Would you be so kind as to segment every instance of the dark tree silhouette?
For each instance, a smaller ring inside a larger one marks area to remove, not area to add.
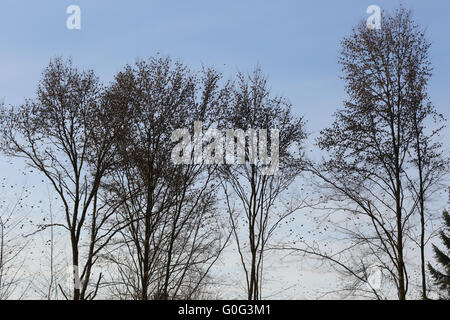
[[[312,169],[323,181],[335,191],[334,201],[348,201],[350,207],[346,210],[354,215],[367,218],[368,228],[348,230],[353,236],[357,246],[365,246],[392,277],[396,285],[399,299],[405,299],[408,289],[408,278],[405,261],[405,245],[412,226],[411,218],[421,202],[420,212],[423,216],[426,187],[435,179],[423,177],[431,172],[418,163],[430,162],[424,157],[433,158],[434,147],[422,136],[426,118],[435,115],[434,108],[427,102],[426,85],[431,75],[431,69],[428,54],[429,44],[423,31],[415,24],[409,11],[402,7],[391,14],[383,12],[383,26],[381,30],[369,30],[363,22],[343,41],[340,59],[349,98],[344,104],[344,108],[335,114],[335,121],[331,128],[323,130],[318,142],[321,149],[329,152],[330,158],[320,170]],[[409,160],[420,167],[421,186],[413,196],[407,196],[413,169]]]
[[[114,159],[112,147],[115,135],[119,135],[121,127],[107,122],[109,109],[102,103],[102,86],[93,71],[81,72],[75,68],[70,60],[66,62],[61,57],[52,60],[44,71],[38,87],[36,99],[26,101],[25,105],[9,108],[1,108],[1,148],[9,156],[24,159],[29,166],[39,171],[47,180],[56,192],[62,205],[66,222],[57,226],[66,230],[70,238],[74,276],[73,300],[77,300],[95,297],[101,279],[97,279],[95,289],[89,293],[91,270],[98,258],[98,254],[116,232],[116,228],[108,228],[108,222],[115,212],[112,207],[105,208],[99,192],[105,173],[111,168]],[[81,252],[83,238],[87,243],[87,251]],[[52,225],[43,225],[43,229]]]
[[[155,299],[189,299],[200,296],[199,292],[207,278],[211,266],[218,258],[226,242],[223,238],[223,228],[215,208],[217,184],[213,184],[215,170],[200,164],[177,165],[170,159],[174,144],[171,140],[172,133],[177,129],[192,128],[195,121],[203,121],[204,125],[210,125],[221,95],[218,85],[221,76],[211,69],[207,69],[200,75],[193,72],[180,62],[172,63],[170,58],[154,57],[124,68],[116,77],[107,94],[110,106],[123,124],[126,130],[116,144],[119,165],[110,175],[109,189],[123,201],[120,211],[120,219],[128,222],[127,228],[121,231],[121,238],[116,240],[107,257],[115,266],[118,276],[113,280],[117,284],[112,292],[116,296],[142,300]]]
[[[288,200],[283,198],[292,184],[302,171],[303,163],[303,143],[306,137],[305,123],[301,117],[295,117],[291,111],[291,105],[286,98],[272,96],[268,87],[267,80],[258,67],[251,75],[239,73],[226,104],[221,121],[221,128],[234,130],[239,129],[245,135],[244,139],[234,136],[231,141],[236,144],[238,148],[244,148],[244,163],[228,164],[220,167],[223,188],[229,215],[229,219],[240,259],[246,277],[247,295],[248,300],[258,300],[262,298],[264,258],[269,242],[276,232],[280,224],[292,218],[293,214],[305,205],[301,194]],[[266,163],[260,158],[255,161],[256,145],[252,144],[255,137],[249,130],[264,129],[268,131],[258,133],[258,153],[261,158],[261,145],[268,141],[267,150],[272,150],[270,162]],[[279,130],[278,141],[272,140],[271,129]],[[278,166],[277,170],[268,174],[264,171],[274,165]],[[278,154],[273,151],[274,146]]]

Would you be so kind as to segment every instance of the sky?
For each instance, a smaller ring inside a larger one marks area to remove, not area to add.
[[[258,64],[268,77],[273,93],[288,97],[294,106],[294,112],[305,117],[308,124],[308,131],[314,136],[322,129],[331,124],[333,114],[341,105],[345,98],[344,85],[340,78],[340,68],[337,62],[340,42],[361,19],[368,19],[366,9],[373,4],[389,10],[399,5],[401,1],[389,0],[320,0],[310,1],[264,0],[228,1],[206,0],[171,0],[157,1],[139,0],[121,1],[99,0],[44,0],[40,1],[22,0],[2,0],[0,4],[0,98],[7,104],[20,104],[27,98],[32,98],[43,70],[51,58],[57,56],[72,57],[74,64],[82,68],[93,68],[104,82],[108,83],[125,64],[160,53],[180,60],[194,69],[199,69],[203,64],[214,66],[229,78],[238,71],[249,72]],[[430,86],[430,95],[439,112],[450,118],[450,26],[449,22],[450,0],[403,0],[402,4],[413,10],[414,17],[419,24],[427,28],[428,36],[432,43],[431,57],[435,70]],[[67,7],[74,4],[81,8],[81,30],[70,30],[66,27]],[[15,173],[2,161],[0,169],[11,180],[15,179]],[[443,135],[448,150],[450,134],[447,128]]]
[[[75,64],[83,68],[93,68],[106,84],[127,63],[159,53],[181,60],[193,68],[200,68],[202,64],[214,66],[231,77],[236,71],[250,71],[258,63],[269,77],[273,92],[288,97],[293,104],[296,112],[305,116],[310,131],[314,133],[330,124],[333,113],[345,97],[337,60],[340,42],[360,20],[369,16],[366,12],[367,6],[375,4],[388,10],[399,5],[399,1],[366,0],[266,1],[256,0],[236,1],[199,0],[176,1],[172,0],[157,1],[139,0],[124,1],[88,0],[45,0],[41,1],[19,0],[2,0],[0,7],[0,97],[13,104],[22,102],[25,97],[32,97],[43,69],[54,56],[72,57]],[[450,72],[450,26],[448,22],[450,11],[450,2],[446,0],[423,1],[419,0],[404,0],[403,4],[412,10],[417,21],[428,30],[428,34],[433,44],[432,59],[435,69],[430,88],[431,96],[439,111],[448,114],[450,96],[448,76]],[[74,3],[81,8],[81,30],[69,30],[66,26],[67,15],[66,8]]]

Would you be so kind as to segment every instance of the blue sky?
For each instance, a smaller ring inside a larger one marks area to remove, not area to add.
[[[2,0],[0,6],[0,98],[4,98],[7,103],[20,103],[24,97],[33,96],[41,72],[51,57],[56,55],[71,56],[80,67],[93,68],[105,82],[110,81],[115,73],[126,63],[159,53],[178,58],[194,68],[199,68],[202,63],[215,66],[229,77],[238,70],[249,71],[258,63],[268,76],[274,93],[286,95],[295,106],[295,111],[306,116],[310,132],[316,133],[331,122],[331,116],[345,96],[337,62],[340,41],[359,20],[367,17],[366,8],[373,4],[389,9],[397,6],[401,2],[390,0],[371,0],[261,1],[174,0],[156,1],[141,0],[121,1],[99,0],[50,0],[42,1],[20,0]],[[427,27],[429,36],[433,43],[432,57],[435,68],[434,77],[430,88],[433,101],[441,112],[449,116],[450,30],[448,19],[450,12],[450,0],[423,1],[419,0],[406,0],[402,3],[412,9],[416,20],[422,25]],[[67,30],[66,25],[66,8],[72,4],[80,5],[82,21],[81,30]]]
[[[314,136],[322,129],[331,123],[333,112],[340,107],[345,95],[337,61],[340,42],[361,19],[367,19],[366,8],[374,4],[390,10],[401,3],[395,0],[311,0],[307,1],[269,0],[177,0],[152,1],[138,0],[122,1],[100,0],[0,0],[0,100],[4,97],[6,104],[19,104],[27,97],[33,97],[42,71],[51,57],[58,56],[72,57],[75,64],[83,68],[93,68],[104,82],[108,83],[119,70],[127,63],[159,53],[181,60],[196,70],[203,64],[214,66],[230,78],[236,71],[250,71],[258,63],[269,77],[273,92],[288,97],[293,104],[296,113],[304,115],[308,122],[308,129]],[[404,0],[403,4],[413,10],[415,19],[428,29],[428,34],[433,44],[432,59],[435,69],[430,88],[431,98],[439,111],[450,119],[450,22],[450,0]],[[74,3],[81,8],[81,30],[67,30],[66,25],[66,8]],[[21,178],[17,170],[1,158],[0,170],[9,182],[18,182]],[[450,129],[444,132],[447,150],[450,145]],[[293,271],[293,278],[297,279],[299,275]],[[308,281],[320,281],[313,277]]]

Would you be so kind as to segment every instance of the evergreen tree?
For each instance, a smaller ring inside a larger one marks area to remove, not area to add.
[[[449,254],[450,250],[450,237],[442,230],[440,233],[440,237],[444,245],[447,249],[447,254],[440,250],[437,246],[433,245],[433,250],[435,254],[435,257],[439,264],[443,266],[444,273],[432,267],[430,263],[428,263],[428,267],[433,279],[434,279],[436,285],[438,285],[440,290],[446,291],[447,295],[447,299],[450,299],[450,258]],[[450,216],[448,212],[444,211],[443,215],[446,227],[444,228],[448,233],[450,230]]]

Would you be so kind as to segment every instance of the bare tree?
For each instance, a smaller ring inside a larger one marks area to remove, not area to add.
[[[116,277],[112,280],[113,292],[118,298],[147,299],[165,299],[190,298],[198,294],[198,289],[207,277],[211,266],[218,258],[226,242],[222,241],[223,228],[215,208],[216,188],[213,184],[215,170],[196,164],[178,165],[172,162],[171,155],[174,144],[171,140],[172,132],[182,128],[192,128],[195,121],[203,121],[206,125],[210,124],[221,95],[218,89],[219,74],[208,68],[199,76],[179,62],[173,63],[170,58],[154,57],[127,67],[119,73],[108,91],[109,105],[123,111],[115,113],[123,116],[122,120],[128,130],[117,143],[118,156],[120,164],[110,177],[110,190],[123,200],[119,217],[129,225],[121,233],[121,239],[116,240],[105,258],[115,264],[112,274]]]
[[[336,113],[333,127],[323,130],[318,142],[319,146],[331,155],[320,169],[315,168],[311,170],[324,182],[323,190],[331,190],[330,199],[336,206],[336,211],[349,213],[352,219],[362,219],[350,227],[346,225],[339,226],[353,241],[351,248],[359,247],[365,254],[370,253],[372,258],[391,276],[395,283],[399,299],[405,299],[408,291],[408,277],[406,265],[405,248],[410,230],[414,227],[410,219],[419,206],[417,197],[408,193],[408,173],[412,169],[408,165],[408,156],[418,142],[421,148],[425,147],[422,141],[418,141],[414,124],[414,115],[424,112],[429,116],[430,110],[425,110],[426,98],[426,84],[430,74],[430,67],[427,54],[429,45],[422,30],[415,24],[408,9],[400,8],[391,15],[384,13],[384,21],[382,30],[369,30],[363,22],[354,30],[353,34],[343,40],[340,61],[343,69],[346,88],[349,98],[344,104],[344,108]]]
[[[441,182],[448,172],[449,164],[449,159],[444,156],[443,146],[439,139],[439,133],[445,128],[443,115],[437,113],[433,105],[427,101],[427,81],[430,74],[411,74],[409,81],[416,97],[413,101],[412,112],[412,123],[414,140],[411,147],[410,158],[413,165],[413,172],[408,177],[410,183],[409,185],[418,204],[417,209],[420,219],[420,240],[418,244],[420,249],[421,261],[421,276],[422,298],[427,300],[427,284],[426,273],[425,250],[427,244],[434,233],[430,231],[427,233],[427,222],[433,218],[430,208],[427,207],[432,199],[432,195],[443,187]],[[422,54],[427,57],[428,52],[423,49]],[[430,128],[432,123],[434,127]],[[411,240],[415,241],[415,237]]]
[[[113,235],[115,229],[107,227],[107,223],[113,214],[111,207],[105,208],[99,193],[103,177],[112,164],[113,154],[111,146],[121,126],[115,124],[105,127],[108,110],[102,102],[102,88],[93,71],[79,72],[70,61],[65,62],[60,57],[52,60],[44,72],[38,87],[36,100],[27,100],[24,105],[10,108],[3,107],[1,111],[2,121],[1,131],[2,149],[9,156],[24,159],[28,166],[38,170],[47,180],[57,193],[64,209],[64,224],[51,224],[65,229],[70,238],[74,276],[73,300],[92,298],[97,293],[96,288],[89,292],[91,270],[97,259],[97,255]],[[88,244],[85,252],[81,252],[83,240]]]
[[[222,184],[231,226],[242,266],[246,277],[247,294],[248,300],[259,300],[262,296],[264,257],[266,247],[281,223],[287,220],[304,204],[296,199],[289,199],[282,198],[302,170],[302,143],[306,136],[304,125],[302,118],[295,118],[291,112],[291,104],[284,98],[271,96],[266,79],[258,67],[252,75],[238,74],[237,81],[232,90],[223,113],[221,129],[235,130],[230,141],[234,144],[237,140],[238,148],[245,148],[245,161],[240,164],[227,164],[221,167]],[[265,142],[271,145],[271,161],[263,161],[263,147],[268,147]],[[264,129],[259,131],[259,160],[255,158],[256,148],[254,141],[256,134],[256,129]],[[278,135],[271,135],[267,138],[268,129],[278,130]],[[267,174],[267,168],[277,166],[273,173]],[[247,134],[240,143],[239,135]],[[234,158],[234,145],[231,150]]]
[[[28,217],[29,206],[26,202],[29,196],[29,192],[25,187],[18,193],[11,195],[7,190],[15,187],[6,185],[6,180],[3,179],[1,187],[2,198],[0,204],[0,300],[4,300],[12,298],[17,299],[21,299],[28,295],[28,289],[31,283],[27,278],[26,269],[26,264],[27,248],[31,240],[25,238],[29,218]]]

